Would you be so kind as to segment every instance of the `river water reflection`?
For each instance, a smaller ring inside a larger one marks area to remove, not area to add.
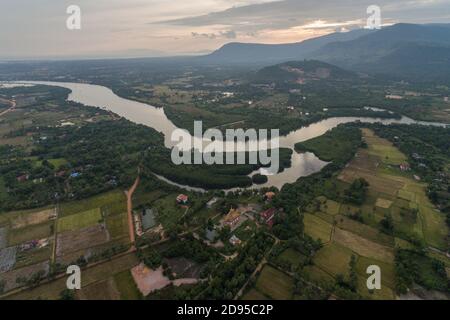
[[[40,85],[46,85],[63,87],[71,90],[68,100],[73,101],[88,106],[98,107],[107,110],[111,111],[135,123],[144,125],[153,128],[164,135],[165,142],[165,146],[169,148],[173,147],[174,143],[171,139],[172,132],[177,128],[166,116],[163,108],[159,108],[143,103],[123,98],[117,95],[110,89],[102,86],[89,84],[56,82],[32,81],[20,81],[20,83]],[[417,124],[439,126],[445,126],[445,124],[416,121],[406,117],[399,119],[386,119],[351,117],[339,117],[326,119],[301,128],[288,134],[280,138],[280,147],[293,149],[296,143],[305,141],[322,135],[326,132],[341,124],[359,121],[361,122],[370,123],[380,122],[384,124],[400,123],[401,124]],[[292,166],[281,173],[268,177],[268,181],[265,185],[253,186],[257,188],[273,186],[280,188],[287,183],[292,183],[298,180],[298,178],[310,175],[319,171],[328,163],[322,161],[312,153],[298,153],[294,152],[292,159]],[[202,189],[176,184],[162,177],[158,176],[160,179],[183,188],[195,191],[203,191]],[[236,146],[237,151],[246,146]]]

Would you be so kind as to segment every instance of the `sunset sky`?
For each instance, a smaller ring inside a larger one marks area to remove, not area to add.
[[[382,10],[383,24],[390,24],[399,22],[422,23],[450,23],[450,0],[354,0],[278,0],[76,0],[0,0],[0,59],[79,58],[161,56],[205,53],[215,49],[228,42],[282,43],[299,41],[336,31],[345,31],[364,26],[367,19],[366,9],[370,5],[379,5]],[[73,31],[66,29],[67,7],[73,4],[81,7],[82,29]]]

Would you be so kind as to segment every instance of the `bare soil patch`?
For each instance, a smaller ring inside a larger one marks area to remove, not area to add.
[[[168,278],[163,275],[163,271],[162,267],[155,270],[151,270],[142,263],[137,266],[131,269],[131,272],[134,279],[138,288],[143,295],[146,296],[155,291],[163,288],[171,284],[171,282]]]
[[[107,230],[103,224],[99,224],[82,229],[64,232],[57,235],[57,239],[56,254],[58,257],[76,251],[86,248],[91,247],[102,244],[109,241],[109,236]]]
[[[40,224],[49,220],[56,217],[55,210],[56,209],[49,209],[41,211],[32,213],[24,213],[18,216],[14,219],[11,222],[11,228],[13,229],[17,229],[26,227],[30,225]]]

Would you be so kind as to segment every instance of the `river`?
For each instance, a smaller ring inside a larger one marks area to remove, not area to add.
[[[16,83],[24,84],[58,86],[72,90],[67,100],[89,106],[98,107],[115,113],[135,123],[144,125],[153,128],[164,135],[165,144],[166,148],[172,148],[175,144],[171,139],[173,131],[178,129],[167,117],[163,108],[159,108],[143,103],[119,97],[110,89],[104,86],[78,83],[51,82],[39,81],[21,81]],[[355,117],[336,117],[323,120],[301,128],[281,137],[279,141],[280,147],[294,149],[295,144],[320,136],[341,124],[359,121],[366,123],[372,123],[379,122],[385,124],[397,123],[402,124],[415,124],[439,126],[446,126],[446,124],[439,123],[416,121],[404,116],[400,119],[386,119]],[[303,177],[320,171],[328,163],[321,160],[312,153],[298,153],[294,151],[292,158],[292,166],[284,171],[275,175],[268,176],[268,182],[262,185],[254,185],[253,188],[258,188],[274,186],[280,189],[285,183],[292,183]],[[203,189],[178,184],[160,176],[156,176],[166,182],[188,190],[203,192]],[[236,150],[242,150],[248,146],[236,144]]]

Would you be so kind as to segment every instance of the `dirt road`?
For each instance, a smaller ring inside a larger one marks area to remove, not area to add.
[[[132,201],[132,196],[140,182],[140,178],[139,174],[133,185],[129,190],[125,191],[125,192],[127,199],[127,204],[128,222],[130,238],[131,243],[133,244],[132,249],[134,249],[135,237],[132,208],[133,208]]]
[[[10,101],[11,103],[11,107],[8,109],[1,112],[0,113],[0,117],[14,110],[16,106],[16,102],[14,100]]]

